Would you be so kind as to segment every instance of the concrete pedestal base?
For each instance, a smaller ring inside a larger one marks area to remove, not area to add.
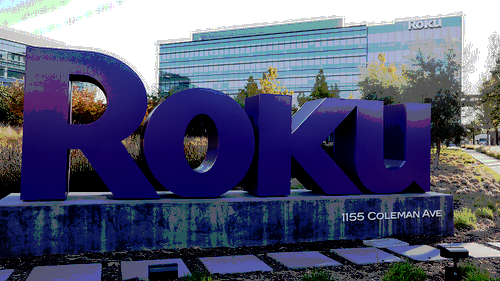
[[[421,194],[362,195],[344,196],[322,196],[306,190],[292,190],[291,196],[261,198],[250,195],[244,191],[230,191],[216,199],[183,199],[169,192],[159,192],[161,200],[115,200],[111,193],[69,193],[66,201],[34,202],[22,202],[19,194],[11,194],[0,201],[0,257],[49,254],[54,253],[73,254],[85,252],[101,252],[152,249],[185,248],[193,246],[206,247],[224,247],[255,246],[279,243],[307,242],[346,239],[382,238],[392,235],[453,235],[453,199],[451,195],[432,192]]]

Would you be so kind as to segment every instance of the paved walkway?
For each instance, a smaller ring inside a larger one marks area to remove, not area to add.
[[[477,160],[491,169],[495,172],[500,175],[500,160],[482,153],[476,151],[471,149],[463,149],[463,151],[467,153]],[[500,151],[500,147],[496,146],[493,146],[492,149],[495,150]]]
[[[405,242],[392,238],[364,240],[364,247],[341,249],[325,249],[324,254],[315,251],[305,252],[289,252],[267,253],[268,256],[290,269],[329,266],[343,266],[350,263],[358,265],[402,261],[406,258],[416,261],[422,261],[433,262],[447,259],[440,256],[440,249],[425,245],[410,245]],[[98,263],[91,264],[80,264],[45,266],[36,266],[28,276],[27,281],[75,280],[75,276],[79,280],[101,280],[102,270],[102,265]],[[253,255],[243,255],[239,256],[211,257],[199,259],[210,273],[218,273],[222,274],[258,271],[273,271],[271,267]],[[137,261],[121,261],[122,280],[148,280],[148,266],[170,263],[174,263],[174,270],[178,278],[187,276],[190,272],[181,258],[176,259]],[[469,253],[469,257],[476,258],[493,258],[500,259],[500,243],[490,242],[485,244],[469,243],[439,244],[443,246],[457,246],[465,248]],[[4,281],[12,274],[14,270],[0,270],[0,281]]]

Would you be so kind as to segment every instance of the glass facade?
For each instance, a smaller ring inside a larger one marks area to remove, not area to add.
[[[384,53],[388,64],[394,63],[397,67],[403,64],[409,65],[408,57],[410,50],[410,46],[419,38],[422,40],[433,40],[438,48],[434,49],[433,53],[443,55],[445,51],[443,45],[447,37],[458,44],[460,52],[462,49],[462,16],[448,17],[410,20],[393,24],[370,26],[368,28],[368,62],[378,61],[377,54]]]
[[[18,79],[24,79],[25,71],[26,46],[22,44],[3,39],[0,38],[0,82],[8,84]]]
[[[0,84],[9,85],[17,79],[24,79],[25,75],[26,53],[26,46],[28,45],[42,47],[59,48],[67,46],[64,43],[33,35],[16,30],[3,27],[5,28],[0,28]]]
[[[193,40],[188,42],[159,43],[159,89],[162,94],[178,86],[211,88],[235,96],[245,85],[250,75],[256,80],[262,78],[262,74],[271,66],[278,69],[279,80],[282,85],[298,94],[311,92],[319,69],[323,69],[328,85],[337,85],[341,91],[341,97],[346,98],[353,94],[354,98],[360,96],[357,85],[360,66],[377,59],[378,53],[386,53],[387,63],[405,64],[404,56],[408,54],[409,42],[414,41],[416,36],[433,39],[439,44],[447,34],[461,42],[462,35],[462,16],[442,18],[408,21],[391,24],[368,26],[364,25],[344,27],[342,18],[318,21],[200,33],[193,34]]]

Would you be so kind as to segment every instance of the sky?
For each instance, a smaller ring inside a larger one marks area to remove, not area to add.
[[[137,72],[149,93],[155,92],[157,88],[157,41],[166,41],[177,42],[190,39],[193,33],[205,31],[272,24],[279,24],[339,17],[344,17],[346,25],[370,23],[390,23],[396,20],[418,17],[438,17],[462,12],[464,16],[465,44],[471,43],[478,52],[477,61],[475,65],[476,71],[464,76],[464,83],[472,86],[477,85],[480,80],[480,74],[486,72],[485,64],[488,53],[489,36],[494,32],[500,32],[500,24],[496,21],[498,11],[470,1],[316,1],[310,5],[305,2],[295,6],[292,1],[268,1],[256,0],[249,2],[219,1],[177,1],[101,0],[5,0],[0,2],[0,21],[4,26],[39,35],[65,43],[74,49],[97,51],[110,55],[124,62]],[[473,93],[478,91],[472,87],[468,87],[466,92]]]

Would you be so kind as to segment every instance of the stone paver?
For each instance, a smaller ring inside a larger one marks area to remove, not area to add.
[[[101,281],[101,271],[102,269],[101,264],[73,264],[69,265],[41,266],[35,266],[25,281],[52,281],[56,280],[61,281],[71,281],[75,280],[84,281]]]
[[[391,254],[374,247],[379,247],[417,261],[438,261],[447,259],[440,256],[440,249],[425,245],[416,245],[410,246],[406,243],[396,239],[382,239],[365,240],[364,243],[373,247],[340,249],[331,249],[330,251],[358,265],[386,262],[398,262],[403,260]],[[73,265],[37,266],[31,272],[26,281],[79,280],[88,281],[101,280],[101,264],[71,264]],[[238,273],[257,271],[273,271],[270,267],[253,255],[213,257],[199,259],[211,274],[217,273],[221,274]],[[316,251],[307,251],[303,252],[290,252],[268,253],[267,255],[289,268],[295,269],[326,266],[341,266],[342,264]],[[178,263],[178,278],[184,277],[191,274],[181,258],[174,259],[139,261],[121,261],[122,280],[126,280],[137,277],[141,280],[148,280],[148,265],[152,264],[173,263]],[[477,243],[452,243],[450,244],[439,244],[445,246],[461,246],[469,251],[469,256],[473,258],[487,258],[500,257],[500,251]],[[0,270],[0,281],[6,281],[15,270]],[[488,242],[488,246],[500,248],[500,242]]]
[[[239,256],[213,257],[207,258],[201,258],[199,259],[205,266],[210,273],[211,274],[218,273],[222,274],[235,273],[240,273],[256,271],[272,271],[272,268],[268,266],[263,262],[256,257],[252,255],[241,255]]]
[[[416,245],[412,246],[406,246],[386,247],[386,249],[417,261],[435,261],[444,260],[448,259],[440,256],[440,249],[435,248],[427,245]]]
[[[151,260],[143,261],[122,261],[121,264],[122,279],[126,280],[132,278],[137,277],[141,280],[148,280],[148,265],[158,264],[173,263],[177,263],[178,267],[178,278],[186,276],[190,274],[190,272],[184,262],[180,258],[178,259]]]
[[[304,252],[292,252],[268,253],[267,255],[272,258],[281,263],[286,267],[295,269],[312,267],[331,266],[338,266],[342,264],[318,252],[314,251],[308,251]]]
[[[0,281],[4,281],[7,280],[14,271],[15,270],[0,270]]]
[[[500,251],[491,248],[480,244],[474,243],[453,243],[449,244],[439,244],[441,245],[458,246],[463,247],[469,251],[469,256],[475,258],[483,258],[500,257]]]
[[[384,262],[397,262],[402,261],[402,259],[383,251],[376,248],[349,248],[347,249],[332,249],[329,251],[336,253],[342,257],[356,264],[368,264]]]
[[[384,248],[398,246],[409,246],[409,244],[400,240],[392,238],[385,238],[383,239],[382,239],[363,240],[363,244],[367,246],[379,248]]]

